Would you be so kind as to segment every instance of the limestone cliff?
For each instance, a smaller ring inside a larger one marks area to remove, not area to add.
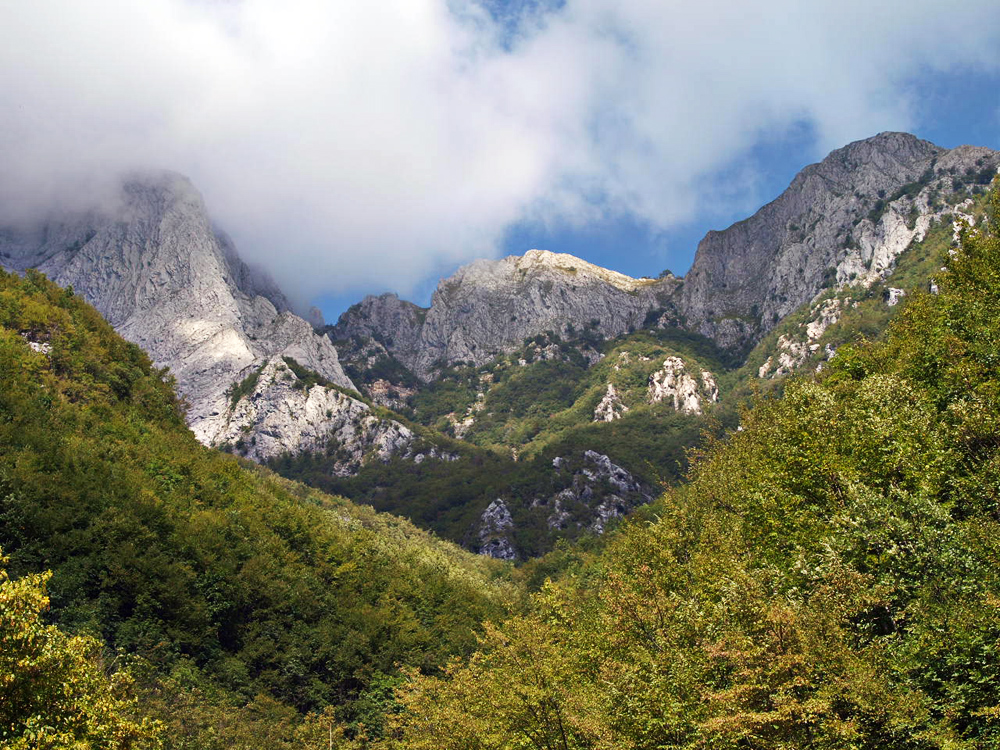
[[[228,389],[274,357],[291,356],[330,382],[351,389],[353,385],[339,364],[337,352],[326,336],[317,336],[310,324],[290,311],[286,299],[267,276],[241,262],[230,240],[213,227],[200,195],[186,178],[169,172],[135,175],[124,182],[117,205],[94,212],[55,216],[32,226],[0,228],[0,262],[9,269],[37,268],[61,285],[71,286],[96,307],[123,336],[144,348],[159,366],[168,366],[177,379],[180,391],[190,405],[188,420],[200,441],[211,444],[229,439]],[[285,441],[290,448],[303,440],[298,422],[286,425]],[[253,438],[253,427],[245,438]]]
[[[225,427],[216,435],[216,442],[250,458],[263,462],[284,453],[323,452],[330,456],[329,472],[337,476],[354,475],[366,460],[388,461],[394,455],[409,455],[415,437],[412,431],[397,421],[376,416],[367,404],[325,383],[310,383],[298,375],[283,357],[272,357],[251,373],[243,388],[231,391],[225,411]]]
[[[869,283],[886,275],[895,259],[913,240],[922,238],[933,218],[954,209],[948,200],[962,184],[987,181],[996,171],[1000,154],[988,149],[963,146],[949,151],[905,133],[884,133],[834,151],[820,163],[803,168],[783,194],[750,217],[722,231],[711,232],[700,242],[692,268],[685,278],[679,306],[688,326],[727,347],[741,348],[754,341],[800,305],[813,299],[825,286],[847,283]]]
[[[367,336],[380,340],[393,355],[423,379],[429,379],[438,365],[462,362],[481,364],[521,346],[525,339],[550,330],[565,336],[588,330],[602,338],[611,338],[643,326],[649,314],[669,306],[680,282],[675,278],[637,279],[599,267],[570,255],[532,249],[522,256],[475,261],[439,283],[428,311],[399,300],[394,294],[367,298],[343,315],[335,329],[335,337]]]
[[[648,385],[648,401],[652,404],[664,401],[672,404],[675,411],[690,414],[702,414],[703,404],[718,402],[719,390],[713,374],[705,370],[693,373],[689,371],[684,359],[676,356],[664,358],[662,367],[650,375]]]

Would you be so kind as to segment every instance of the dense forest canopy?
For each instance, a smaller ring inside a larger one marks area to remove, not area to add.
[[[111,708],[120,746],[180,748],[588,748],[890,748],[960,750],[1000,746],[1000,347],[1000,199],[995,195],[986,219],[970,228],[936,280],[939,293],[912,294],[882,341],[842,346],[821,371],[789,380],[780,397],[762,395],[741,414],[740,430],[712,440],[693,460],[689,478],[620,528],[595,552],[567,546],[519,571],[470,555],[407,524],[300,486],[194,442],[170,383],[77,297],[34,274],[0,276],[0,539],[10,571],[0,574],[0,629],[5,658],[32,638],[62,654],[70,638],[83,638],[88,657],[56,666],[89,681],[77,713],[51,708],[52,747],[113,747],[86,718]],[[43,718],[47,683],[24,678],[32,664],[14,655],[11,678],[0,681],[0,706],[23,705]],[[38,722],[19,713],[0,727],[9,746],[29,747]],[[50,570],[51,623],[44,621],[44,570]]]
[[[169,723],[167,747],[214,747],[204,735],[209,732],[220,747],[237,746],[225,726],[247,724],[238,712],[245,706],[269,706],[272,742],[307,713],[336,709],[335,721],[351,727],[379,713],[373,706],[405,665],[432,673],[450,657],[472,651],[483,619],[500,616],[513,598],[504,568],[497,562],[469,554],[402,521],[283,480],[250,463],[201,446],[183,423],[183,408],[164,372],[153,368],[143,351],[124,340],[70,289],[61,289],[33,271],[22,277],[0,272],[0,541],[13,580],[51,570],[49,618],[66,633],[99,639],[113,664],[130,662],[149,711]],[[11,685],[0,681],[0,704],[11,698]]]

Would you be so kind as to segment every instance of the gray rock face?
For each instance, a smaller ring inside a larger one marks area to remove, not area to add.
[[[521,256],[512,256],[498,261],[480,260],[466,266],[439,284],[427,312],[392,295],[369,297],[343,315],[335,330],[337,339],[352,335],[372,337],[384,343],[391,353],[423,379],[429,379],[437,365],[467,362],[478,365],[521,346],[525,339],[550,330],[565,336],[572,328],[579,332],[589,327],[605,339],[642,327],[649,312],[669,306],[680,281],[671,276],[661,279],[636,279],[592,265],[571,255],[532,250]]]
[[[428,311],[408,301],[401,300],[396,294],[387,293],[379,296],[368,296],[342,314],[335,328],[335,338],[344,339],[356,336],[362,338],[372,338],[385,346],[387,350],[393,353],[415,351],[419,345],[421,331]]]
[[[638,480],[627,470],[611,461],[610,457],[592,450],[588,450],[583,453],[584,465],[571,476],[569,486],[549,498],[538,498],[532,504],[531,508],[547,510],[546,525],[552,530],[567,528],[575,519],[584,519],[584,523],[576,522],[582,529],[584,525],[593,532],[601,534],[611,520],[622,517],[638,506],[651,502],[652,498]],[[553,469],[562,473],[565,462],[561,456],[553,459]]]
[[[942,196],[952,192],[952,181],[995,168],[1000,155],[988,149],[961,147],[948,151],[906,133],[883,133],[832,152],[826,159],[801,171],[783,194],[748,219],[720,232],[711,232],[700,242],[693,266],[685,279],[679,306],[689,326],[727,347],[741,347],[755,340],[795,308],[813,298],[826,284],[870,281],[885,275],[896,257],[927,225],[934,210],[929,199],[933,191]],[[902,186],[922,182],[920,193],[893,197]]]
[[[508,536],[514,525],[512,517],[505,503],[501,498],[497,498],[486,508],[480,519],[478,538],[479,542],[479,553],[496,559],[511,560],[516,559],[516,552]]]
[[[963,146],[949,151],[905,133],[884,133],[834,151],[820,163],[804,168],[783,194],[749,218],[723,231],[709,233],[700,244],[692,267],[685,279],[634,279],[592,265],[573,256],[534,250],[497,261],[477,260],[440,283],[427,311],[390,295],[369,297],[343,315],[335,329],[337,338],[352,336],[376,339],[423,380],[430,379],[439,365],[466,362],[478,365],[520,346],[525,339],[550,330],[562,335],[589,327],[602,338],[611,338],[648,323],[661,327],[684,327],[707,336],[725,348],[739,349],[750,345],[800,305],[813,299],[824,287],[854,283],[869,284],[888,275],[900,253],[915,239],[921,239],[934,219],[956,208],[946,203],[955,186],[977,180],[1000,164],[1000,154],[988,149]]]
[[[594,422],[611,422],[621,418],[629,409],[626,405],[622,403],[620,397],[612,383],[608,383],[605,394],[595,408],[593,419]]]
[[[665,359],[661,368],[650,375],[648,386],[648,400],[650,404],[665,401],[672,403],[674,410],[688,414],[701,414],[704,404],[718,401],[719,390],[713,374],[705,370],[693,374],[688,370],[684,360],[676,355]]]
[[[227,389],[266,362],[281,355],[290,356],[329,381],[351,389],[353,385],[341,368],[335,348],[326,337],[316,335],[311,325],[288,310],[288,303],[269,277],[240,261],[229,239],[213,228],[200,195],[186,178],[168,172],[135,176],[124,183],[119,203],[113,209],[72,216],[61,216],[29,228],[0,229],[0,262],[9,269],[38,268],[60,285],[71,286],[97,308],[122,335],[145,349],[159,366],[168,366],[177,378],[179,389],[190,404],[188,420],[198,439],[210,445],[226,440],[230,433]],[[305,440],[313,426],[296,438],[297,425],[289,425],[288,441]]]
[[[368,405],[335,389],[320,385],[306,386],[280,357],[272,357],[254,372],[254,387],[226,407],[224,427],[215,437],[215,443],[231,446],[242,455],[260,461],[286,453],[327,451],[331,458],[330,472],[338,476],[354,475],[366,460],[387,461],[395,455],[409,455],[414,439],[412,431],[398,422],[373,415]]]

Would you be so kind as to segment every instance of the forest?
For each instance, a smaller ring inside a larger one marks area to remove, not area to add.
[[[1000,198],[995,191],[985,220],[965,231],[931,292],[910,294],[882,338],[843,344],[819,372],[809,370],[754,398],[739,414],[739,430],[708,437],[688,463],[686,479],[596,543],[561,543],[547,556],[516,567],[470,554],[400,519],[306,487],[234,457],[199,446],[184,426],[183,409],[169,379],[77,296],[36,274],[0,276],[0,584],[0,745],[15,748],[430,748],[440,749],[871,748],[967,750],[1000,746],[1000,316]]]

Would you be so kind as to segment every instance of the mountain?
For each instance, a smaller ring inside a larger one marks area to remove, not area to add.
[[[344,393],[354,389],[329,339],[289,309],[287,300],[265,274],[241,261],[230,239],[214,228],[201,196],[186,178],[172,173],[147,173],[124,179],[116,204],[103,210],[55,217],[27,226],[0,229],[0,264],[10,270],[39,269],[61,286],[71,287],[94,305],[123,336],[148,352],[158,366],[169,366],[188,405],[188,423],[199,440],[208,445],[244,447],[243,453],[261,460],[284,452],[319,449],[333,432],[352,438],[357,461],[369,450],[385,449],[386,434],[396,434],[395,446],[407,444],[407,432],[399,425],[371,418],[367,404]]]
[[[831,285],[872,283],[890,273],[895,259],[913,240],[922,238],[932,222],[964,200],[963,186],[988,184],[1000,163],[1000,153],[969,145],[947,150],[906,133],[883,133],[836,150],[819,163],[804,168],[781,195],[749,218],[721,231],[710,232],[699,245],[692,267],[684,278],[634,279],[571,256],[536,250],[497,261],[478,260],[440,282],[428,310],[388,295],[369,297],[345,312],[331,332],[335,339],[371,338],[424,381],[430,379],[437,368],[463,362],[479,365],[520,347],[525,339],[551,330],[563,336],[589,326],[604,340],[650,325],[683,327],[711,338],[720,346],[743,354],[788,314]]]
[[[883,331],[901,295],[929,286],[950,245],[954,218],[982,214],[980,195],[999,164],[997,152],[971,147],[945,150],[906,134],[885,133],[847,146],[801,172],[781,196],[746,220],[705,238],[686,277],[631,278],[568,255],[536,250],[499,260],[478,260],[441,281],[426,310],[391,294],[365,298],[320,333],[293,312],[275,284],[240,260],[231,242],[213,227],[202,199],[186,179],[170,174],[145,174],[126,180],[118,206],[0,231],[0,263],[18,271],[35,265],[91,300],[125,336],[147,348],[159,365],[170,366],[190,404],[189,423],[200,441],[268,464],[282,473],[410,517],[471,549],[524,558],[543,553],[559,538],[599,531],[684,476],[687,450],[698,444],[702,433],[736,425],[739,404],[758,388],[781,389],[781,379],[798,369],[822,367],[843,343]]]
[[[632,477],[644,495],[679,481],[685,470],[684,450],[697,445],[704,430],[736,426],[739,405],[758,391],[780,391],[782,380],[797,370],[823,368],[845,342],[879,337],[899,308],[898,299],[930,287],[956,240],[958,220],[975,222],[984,210],[982,195],[999,162],[997,152],[969,146],[946,151],[907,134],[886,133],[835,151],[821,163],[805,168],[780,197],[746,220],[703,240],[692,271],[683,279],[627,279],[570,256],[536,251],[498,261],[477,261],[441,282],[428,310],[390,295],[367,298],[346,312],[332,332],[347,372],[366,396],[407,415],[413,421],[517,461],[491,470],[492,481],[463,477],[462,464],[420,467],[421,481],[402,484],[403,467],[362,468],[356,479],[326,484],[322,460],[278,467],[281,472],[366,500],[383,509],[407,513],[469,547],[535,555],[559,535],[572,536],[600,521],[599,508],[616,493],[597,484],[577,494],[568,528],[556,497],[572,484],[553,488],[552,462],[570,462],[574,472],[588,471],[587,451],[597,452]],[[450,495],[449,478],[463,487],[464,501]],[[586,295],[578,299],[581,275],[587,279]]]
[[[122,339],[81,296],[29,270],[23,277],[0,271],[0,642],[0,717],[0,747],[148,747],[114,732],[107,716],[121,705],[102,697],[88,724],[54,722],[44,708],[55,703],[60,714],[84,714],[77,702],[102,689],[98,680],[111,672],[115,696],[141,701],[146,712],[166,723],[167,748],[325,748],[334,723],[353,734],[383,718],[378,698],[399,681],[404,668],[437,671],[450,659],[473,650],[482,621],[502,615],[516,598],[508,568],[443,541],[407,522],[282,479],[256,464],[201,446],[185,425],[178,395],[139,347]],[[56,653],[40,639],[54,635],[53,624],[70,634],[87,634]],[[44,632],[23,634],[28,615],[50,603]],[[292,740],[293,731],[309,729],[306,713],[312,712],[320,746]],[[27,593],[44,582],[44,571],[51,571],[47,594]],[[77,665],[89,657],[96,663],[82,675]]]
[[[887,275],[896,257],[915,239],[922,238],[932,220],[954,210],[964,196],[949,201],[965,184],[988,184],[1000,163],[1000,154],[989,149],[964,146],[949,151],[905,133],[884,133],[834,151],[821,162],[804,168],[780,196],[747,219],[719,232],[710,232],[700,243],[678,304],[688,326],[729,348],[747,348],[801,304],[808,302],[827,285],[869,283]]]
[[[394,746],[449,750],[503,745],[504,737],[527,736],[538,747],[679,748],[910,748],[980,750],[1000,744],[1000,516],[998,512],[1000,381],[997,353],[1000,342],[1000,198],[994,198],[987,222],[968,232],[937,275],[937,292],[913,294],[881,343],[849,345],[819,374],[791,381],[781,398],[761,400],[748,412],[740,430],[710,447],[696,465],[688,484],[672,491],[615,536],[600,555],[546,585],[530,611],[489,630],[477,653],[442,676],[416,677],[403,688]]]
[[[526,339],[547,331],[570,336],[577,330],[589,329],[605,340],[644,326],[649,312],[669,305],[680,281],[671,276],[661,279],[636,279],[594,265],[570,255],[532,249],[522,256],[512,256],[497,261],[479,260],[463,267],[439,284],[426,311],[391,294],[367,298],[344,313],[331,332],[335,339],[372,338],[384,345],[387,351],[423,380],[429,380],[439,368],[462,362],[478,366],[520,347]]]
[[[711,309],[703,319],[685,315],[686,279],[622,279],[565,257],[531,253],[460,274],[439,308],[465,323],[425,329],[430,312],[397,300],[368,301],[357,308],[342,367],[332,343],[287,310],[287,302],[263,276],[239,262],[231,243],[211,228],[199,196],[176,175],[145,176],[125,183],[120,206],[5,230],[0,244],[4,264],[19,273],[0,272],[0,642],[8,643],[0,682],[0,745],[95,744],[114,748],[505,748],[511,739],[551,747],[897,747],[975,750],[1000,744],[1000,198],[985,191],[996,170],[995,152],[966,147],[929,153],[917,177],[852,210],[851,238],[840,248],[821,216],[804,242],[833,263],[788,287],[790,276],[776,273],[734,295],[733,306],[751,304],[773,288],[804,296],[802,303],[766,318]],[[308,469],[317,484],[341,482],[378,507],[395,507],[482,554],[472,555],[414,525],[278,476],[260,465],[201,445],[185,422],[185,406],[166,373],[82,299],[96,295],[122,330],[177,359],[182,382],[218,389],[215,402],[197,401],[187,417],[225,426],[211,439],[289,472]],[[923,143],[884,135],[860,148],[876,163],[892,141],[919,171]],[[520,343],[489,326],[490,315],[525,315]],[[444,351],[419,377],[400,360],[407,352]],[[771,253],[774,265],[795,257],[797,244],[753,246],[744,255]],[[619,310],[610,320],[565,321],[570,314]],[[598,302],[574,298],[572,267]],[[402,345],[366,321],[396,321]],[[517,568],[484,558],[546,555]],[[727,254],[736,240],[703,242],[703,253]],[[478,338],[501,353],[477,361]],[[395,414],[372,400],[375,392],[398,402]],[[41,266],[74,288],[58,286],[30,266]]]

